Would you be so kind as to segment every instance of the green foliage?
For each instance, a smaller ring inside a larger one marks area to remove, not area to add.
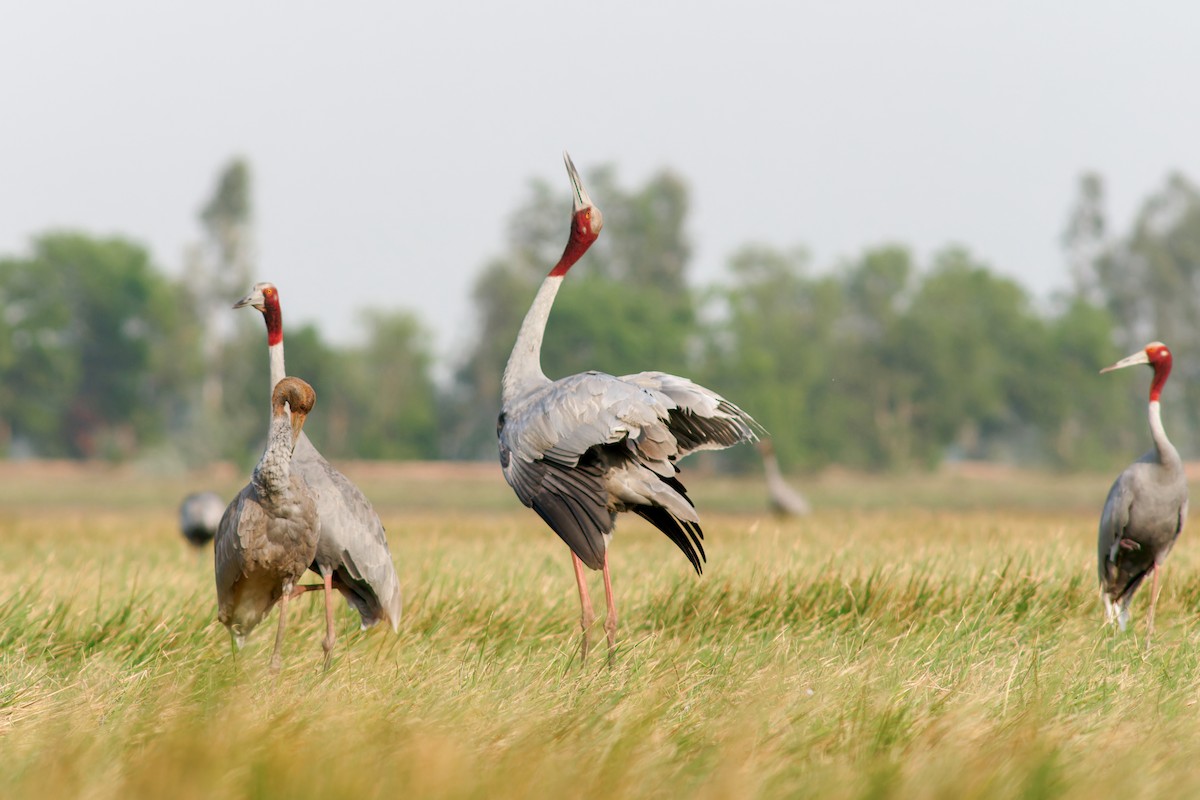
[[[1088,255],[1087,264],[1096,286],[1095,292],[1117,322],[1118,339],[1125,354],[1133,351],[1156,339],[1167,343],[1175,354],[1174,376],[1164,398],[1164,419],[1174,441],[1186,452],[1194,452],[1200,444],[1200,333],[1193,322],[1200,317],[1200,203],[1200,190],[1183,175],[1171,174],[1162,188],[1146,199],[1126,236],[1114,240],[1102,239]],[[1102,184],[1096,179],[1098,185],[1090,188],[1092,193],[1102,195]],[[1144,388],[1136,392],[1144,398]],[[1096,227],[1104,231],[1103,221]]]
[[[342,443],[330,436],[331,450],[374,459],[429,459],[437,456],[439,441],[437,393],[431,377],[432,361],[430,337],[415,316],[408,312],[365,312],[368,334],[365,347],[347,354],[343,362],[343,379],[338,399],[341,403],[330,416],[330,430],[340,424]]]
[[[432,359],[428,334],[411,312],[363,312],[367,336],[363,345],[335,347],[325,341],[314,323],[285,326],[284,342],[288,374],[303,377],[317,391],[317,408],[307,419],[304,430],[327,458],[406,459],[430,459],[439,455],[438,401],[431,375]],[[257,312],[242,311],[244,322],[220,356],[225,383],[223,418],[227,421],[227,455],[245,464],[256,461],[265,431],[270,387],[267,348],[261,317]]]
[[[1044,319],[1033,309],[1024,290],[1011,280],[1000,278],[959,248],[939,253],[928,273],[919,273],[906,249],[892,246],[870,251],[831,275],[809,277],[804,253],[779,253],[762,247],[743,250],[731,259],[732,284],[712,295],[721,324],[710,332],[704,373],[711,385],[724,390],[768,428],[783,463],[810,468],[835,463],[878,469],[936,465],[948,452],[970,457],[1078,466],[1097,450],[1084,440],[1083,425],[1110,417],[1094,402],[1081,414],[1063,383],[1064,372],[1082,382],[1111,354],[1111,329],[1102,312],[1078,303],[1062,316]]]
[[[720,306],[713,314],[724,322],[711,328],[705,346],[705,363],[697,377],[706,385],[729,396],[755,416],[771,432],[782,459],[790,463],[802,459],[801,453],[836,444],[824,438],[831,430],[826,426],[812,424],[815,405],[823,403],[821,388],[812,376],[829,374],[833,361],[844,353],[834,342],[833,329],[842,312],[843,298],[835,281],[807,276],[808,255],[802,251],[783,253],[757,246],[744,248],[732,258],[730,268],[737,283],[714,293],[710,300]],[[750,459],[749,452],[734,455]]]
[[[834,464],[889,471],[931,467],[948,458],[988,459],[1065,468],[1117,466],[1144,449],[1144,379],[1096,376],[1097,369],[1153,339],[1164,339],[1177,354],[1163,415],[1185,457],[1200,445],[1200,336],[1190,325],[1200,307],[1200,190],[1177,174],[1146,200],[1126,235],[1115,237],[1105,214],[1104,182],[1097,174],[1084,175],[1062,239],[1074,292],[1039,306],[1022,287],[960,248],[947,248],[922,265],[901,245],[878,246],[830,270],[816,271],[805,252],[752,245],[731,255],[726,279],[714,287],[689,284],[688,187],[677,175],[662,171],[634,189],[621,186],[612,167],[592,171],[585,182],[605,215],[605,230],[562,287],[544,339],[542,368],[553,377],[595,368],[617,374],[659,369],[693,377],[744,407],[770,431],[784,468],[811,470]],[[29,255],[0,259],[0,449],[11,453],[93,458],[172,450],[194,464],[218,457],[254,460],[262,435],[267,371],[261,319],[228,310],[230,299],[247,288],[252,270],[252,202],[250,165],[236,159],[223,169],[199,217],[206,238],[191,254],[180,284],[161,275],[140,247],[124,240],[52,232],[36,240]],[[570,204],[565,182],[535,182],[510,219],[506,249],[481,271],[472,292],[479,329],[446,388],[434,385],[432,345],[419,320],[407,312],[367,312],[362,344],[331,345],[314,323],[286,326],[289,370],[313,383],[321,399],[307,431],[330,458],[492,458],[501,375],[522,317],[565,242]],[[739,448],[719,455],[721,467],[759,469],[753,449]]]
[[[80,233],[49,233],[35,240],[30,256],[0,260],[0,289],[6,310],[0,332],[0,415],[8,422],[11,437],[42,456],[125,457],[162,438],[171,424],[177,423],[192,385],[189,372],[198,364],[198,324],[182,292],[159,273],[142,247],[122,239],[97,239]]]

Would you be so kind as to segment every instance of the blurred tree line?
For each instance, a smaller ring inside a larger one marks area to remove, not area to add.
[[[1083,175],[1062,239],[1073,288],[1043,303],[962,247],[948,247],[921,265],[903,245],[880,245],[830,269],[816,270],[804,249],[748,245],[731,255],[725,277],[713,286],[696,286],[689,280],[688,189],[682,178],[666,170],[629,190],[609,166],[587,176],[589,190],[605,214],[605,232],[564,285],[547,329],[542,364],[551,377],[591,368],[622,374],[651,368],[687,375],[729,396],[766,426],[786,468],[814,469],[833,463],[868,469],[927,468],[947,458],[978,458],[1062,468],[1111,467],[1149,441],[1140,423],[1146,381],[1102,380],[1096,370],[1157,337],[1177,353],[1167,424],[1184,453],[1194,452],[1200,412],[1196,333],[1185,323],[1200,312],[1200,191],[1178,174],[1146,200],[1127,234],[1112,234],[1100,176]],[[11,456],[173,459],[182,463],[255,458],[268,394],[265,332],[259,313],[229,309],[255,280],[252,187],[249,165],[235,160],[222,171],[199,219],[202,234],[177,279],[169,276],[132,240],[55,230],[35,239],[26,255],[0,258],[0,450]],[[505,249],[483,267],[472,290],[479,330],[445,386],[435,384],[432,336],[413,312],[366,309],[361,344],[329,344],[317,326],[287,319],[287,286],[281,286],[288,369],[316,386],[322,407],[305,428],[329,457],[386,459],[493,458],[500,376],[518,326],[539,283],[564,247],[570,198],[538,180],[510,218]],[[752,468],[755,452],[744,447],[720,455],[729,467]]]

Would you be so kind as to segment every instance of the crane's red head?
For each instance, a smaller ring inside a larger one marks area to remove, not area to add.
[[[1155,372],[1150,391],[1150,402],[1159,402],[1161,391],[1169,376],[1172,366],[1172,355],[1166,345],[1157,341],[1149,344],[1143,349],[1099,371],[1104,373],[1130,366],[1145,364],[1152,366]]]
[[[250,293],[233,305],[235,309],[248,306],[252,306],[256,308],[263,314],[268,336],[268,344],[272,346],[281,343],[283,339],[281,309],[278,291],[272,283],[262,282],[254,285]]]
[[[577,171],[568,154],[564,153],[564,158],[573,189],[573,210],[570,237],[562,256],[550,273],[553,276],[564,276],[567,272],[596,240],[603,226],[603,217],[600,211],[592,202],[582,184]]]

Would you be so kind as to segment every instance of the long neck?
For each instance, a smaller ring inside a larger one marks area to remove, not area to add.
[[[506,405],[531,386],[547,382],[548,378],[543,373],[540,362],[540,353],[547,321],[564,276],[551,274],[543,282],[522,323],[502,379],[502,405]]]
[[[275,387],[286,375],[282,334],[280,334],[276,343],[270,344],[268,348],[269,356],[270,380],[272,393]]]
[[[253,473],[253,481],[263,495],[274,498],[279,497],[286,493],[290,485],[290,467],[295,440],[289,414],[286,412],[272,416],[266,448]]]
[[[286,375],[284,360],[282,314],[277,291],[273,293],[266,300],[262,310],[267,331],[270,371],[271,391]]]
[[[1164,429],[1161,417],[1160,402],[1156,398],[1149,403],[1148,416],[1153,441],[1158,454],[1160,463],[1166,466],[1178,466],[1182,469],[1182,462],[1177,450],[1169,440]]]

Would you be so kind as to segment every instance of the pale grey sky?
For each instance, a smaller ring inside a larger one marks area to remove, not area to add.
[[[228,158],[244,154],[255,169],[260,277],[280,284],[288,322],[315,320],[335,342],[356,336],[355,311],[365,306],[412,308],[434,329],[440,355],[457,354],[472,329],[469,287],[487,257],[501,249],[504,224],[534,175],[566,184],[559,152],[568,148],[582,170],[611,161],[627,186],[667,165],[686,177],[692,190],[696,281],[718,278],[729,252],[749,241],[808,246],[822,267],[886,240],[907,243],[923,255],[956,241],[1042,296],[1067,280],[1057,243],[1080,170],[1093,167],[1107,178],[1113,219],[1120,227],[1173,167],[1200,180],[1199,5],[1193,3],[884,1],[703,3],[636,0],[584,3],[512,0],[503,3],[295,2],[112,0],[102,3],[43,0],[6,7],[0,30],[0,253],[24,252],[30,236],[55,226],[129,235],[149,245],[161,265],[177,273],[184,246],[197,238],[196,212]]]

